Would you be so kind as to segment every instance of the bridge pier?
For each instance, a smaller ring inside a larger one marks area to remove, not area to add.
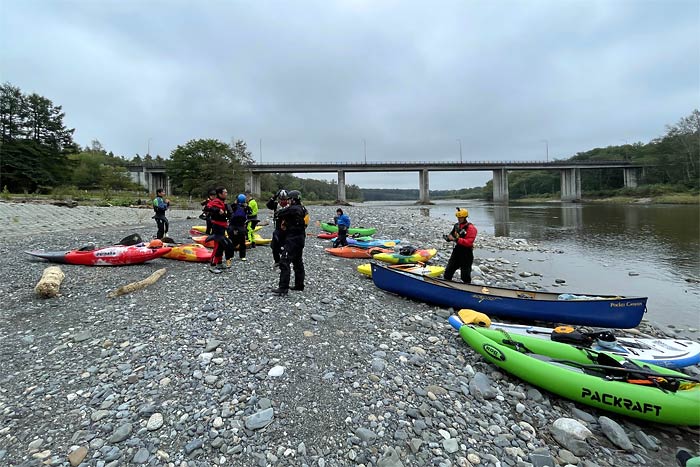
[[[429,171],[426,169],[422,169],[424,170],[419,171],[419,199],[418,204],[431,204],[429,194]]]
[[[498,169],[492,171],[493,175],[493,198],[495,203],[500,203],[504,204],[508,203],[509,197],[508,184],[507,169]]]
[[[636,188],[638,185],[638,173],[637,169],[633,168],[623,168],[624,186],[627,188]]]
[[[571,169],[561,169],[561,200],[567,202],[581,201],[581,170],[578,168],[573,168]]]
[[[247,172],[245,182],[245,191],[251,193],[254,197],[259,198],[261,194],[261,179],[260,175],[252,172]]]
[[[345,171],[340,170],[337,172],[338,184],[338,197],[337,201],[340,203],[347,203],[346,196]]]

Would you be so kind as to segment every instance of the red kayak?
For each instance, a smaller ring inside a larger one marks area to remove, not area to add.
[[[140,264],[153,259],[158,258],[170,252],[172,248],[168,247],[151,248],[151,247],[135,245],[136,246],[113,246],[101,248],[64,251],[47,251],[41,250],[25,251],[27,254],[53,262],[66,264],[98,266],[116,266],[136,264]]]
[[[326,239],[332,239],[337,238],[338,234],[337,232],[322,232],[317,235],[317,238]]]

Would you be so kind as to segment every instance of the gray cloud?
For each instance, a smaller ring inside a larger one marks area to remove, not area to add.
[[[45,96],[64,107],[67,125],[76,128],[76,140],[84,145],[95,138],[119,155],[144,154],[151,137],[151,153],[165,155],[191,138],[245,139],[257,159],[262,138],[263,161],[363,161],[363,140],[367,140],[367,160],[458,160],[460,138],[465,160],[542,160],[548,140],[550,157],[565,157],[596,147],[649,140],[697,106],[700,62],[699,7],[697,1],[556,1],[386,2],[354,1],[324,2],[46,1],[0,0],[0,65],[2,80]],[[490,178],[490,173],[431,173],[431,189],[480,185]],[[348,174],[348,182],[368,187],[386,186],[387,175]],[[392,186],[417,188],[417,174],[391,175]]]

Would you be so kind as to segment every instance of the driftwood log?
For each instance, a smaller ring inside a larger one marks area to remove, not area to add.
[[[144,288],[154,283],[160,279],[166,272],[166,268],[163,268],[156,271],[148,277],[140,281],[130,283],[120,287],[115,290],[111,292],[106,296],[109,298],[113,298],[127,294]]]
[[[65,277],[65,275],[59,266],[50,266],[44,270],[41,278],[35,287],[35,291],[41,298],[50,298],[57,297],[59,294],[60,285]]]

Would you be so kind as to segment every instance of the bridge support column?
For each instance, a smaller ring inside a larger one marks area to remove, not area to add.
[[[419,198],[418,204],[430,204],[429,189],[429,171],[426,169],[422,169],[419,173]]]
[[[341,203],[346,203],[346,195],[345,176],[345,172],[340,170],[337,172],[338,180],[338,197],[337,201]]]
[[[627,188],[636,188],[638,185],[638,173],[637,169],[631,168],[624,168],[623,170],[624,186]]]
[[[259,198],[261,194],[261,183],[260,174],[255,173],[251,172],[246,173],[245,187],[245,191],[251,193],[254,197]]]
[[[494,202],[504,204],[508,203],[509,198],[507,170],[503,169],[499,169],[497,170],[493,170],[493,196]]]
[[[561,170],[561,200],[567,202],[581,201],[581,172],[579,168],[573,168],[571,169],[565,169]]]

